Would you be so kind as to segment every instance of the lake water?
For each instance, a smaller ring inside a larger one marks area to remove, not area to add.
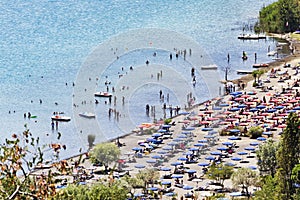
[[[215,76],[221,80],[224,76],[221,68],[228,66],[227,56],[229,52],[231,72],[229,78],[238,78],[234,70],[241,69],[251,70],[254,59],[254,53],[257,53],[257,62],[270,62],[272,58],[266,55],[269,48],[274,51],[276,43],[272,38],[256,41],[246,41],[238,40],[237,36],[243,32],[243,27],[249,27],[253,25],[260,9],[275,0],[256,1],[218,0],[214,1],[206,0],[197,1],[191,0],[163,1],[141,0],[134,1],[118,0],[110,1],[106,0],[76,1],[72,0],[58,1],[28,1],[2,0],[0,4],[0,22],[1,28],[0,53],[0,112],[2,116],[0,131],[4,139],[14,133],[19,133],[24,130],[24,124],[28,124],[29,128],[35,136],[39,136],[43,143],[57,142],[57,130],[52,130],[50,117],[54,111],[63,112],[74,119],[67,123],[59,123],[58,131],[62,133],[61,142],[67,145],[67,150],[62,152],[62,157],[72,154],[76,154],[80,148],[87,149],[87,134],[95,134],[97,142],[108,140],[127,133],[134,127],[143,122],[148,122],[163,116],[161,107],[162,103],[158,97],[158,91],[163,90],[165,95],[165,101],[168,105],[184,107],[186,95],[192,91],[197,103],[204,101],[213,96],[218,95],[218,91],[210,91],[210,81],[206,79],[207,73],[196,70],[197,84],[195,88],[191,86],[190,68],[197,61],[193,57],[186,62],[181,55],[177,61],[174,56],[171,63],[169,58],[170,44],[161,47],[154,44],[140,44],[130,51],[124,51],[113,49],[102,49],[102,51],[110,51],[111,57],[115,51],[119,59],[115,59],[98,74],[93,74],[100,79],[92,79],[94,85],[88,85],[89,81],[86,78],[87,86],[94,90],[89,91],[89,95],[96,91],[106,90],[104,83],[107,79],[111,82],[110,89],[113,84],[120,89],[119,94],[127,95],[124,105],[119,104],[123,95],[118,96],[118,109],[120,113],[120,120],[108,119],[108,109],[112,107],[103,99],[99,99],[100,103],[95,107],[94,103],[77,101],[77,89],[85,83],[80,81],[81,69],[87,65],[90,58],[98,51],[102,44],[114,38],[116,42],[123,36],[125,41],[119,45],[125,48],[135,39],[130,36],[124,37],[128,31],[138,32],[142,29],[161,29],[175,32],[170,36],[162,35],[168,41],[175,38],[184,36],[199,45],[205,54],[203,63],[215,63],[219,68]],[[79,121],[77,114],[81,108],[95,112],[97,116],[94,123]],[[146,116],[144,107],[147,103],[156,107],[156,116]],[[160,67],[164,72],[162,82],[157,82],[156,77]],[[34,119],[24,119],[23,114],[29,112],[38,117]],[[151,59],[151,69],[144,68],[146,59]],[[247,52],[249,59],[243,62],[241,56],[243,51]],[[182,41],[174,42],[174,48],[180,47]],[[134,70],[131,74],[128,66],[133,66]],[[74,103],[79,105],[78,109],[74,111]],[[125,75],[119,80],[119,74]],[[196,52],[192,52],[192,56],[196,56]],[[121,86],[126,85],[123,92]],[[211,77],[211,82],[217,81]],[[154,51],[158,56],[153,56]],[[166,98],[168,93],[169,103]],[[97,129],[92,128],[97,124]],[[110,48],[118,47],[111,41],[115,45]],[[87,131],[81,129],[85,127]]]

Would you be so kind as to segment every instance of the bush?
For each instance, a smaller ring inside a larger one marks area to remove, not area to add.
[[[171,123],[172,119],[169,118],[164,120],[164,124],[168,124]]]
[[[263,130],[261,127],[257,126],[258,127],[251,127],[248,132],[247,134],[249,135],[251,139],[255,139],[262,136]]]

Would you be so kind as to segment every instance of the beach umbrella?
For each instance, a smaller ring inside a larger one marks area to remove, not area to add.
[[[160,133],[164,133],[168,131],[164,129],[160,129],[156,132]],[[158,137],[159,137],[159,136],[158,135]]]
[[[207,160],[215,160],[215,157],[211,156],[208,156],[204,158]]]
[[[205,135],[204,138],[209,139],[215,138],[215,136],[211,135]]]
[[[285,128],[287,126],[284,124],[280,124],[282,125],[278,125],[278,128]]]
[[[137,164],[133,167],[140,169],[143,168],[145,168],[145,165],[141,164]]]
[[[292,109],[294,110],[300,110],[300,107],[296,107],[294,108]]]
[[[242,151],[237,153],[239,155],[247,155],[249,153]]]
[[[230,132],[233,133],[239,133],[241,131],[238,129],[231,129]]]
[[[194,145],[194,146],[199,147],[206,146],[206,144],[202,143],[197,143],[195,144]]]
[[[187,127],[183,129],[187,131],[188,130],[195,130],[195,127]]]
[[[171,171],[171,168],[167,167],[163,167],[159,169],[162,171]]]
[[[211,122],[207,121],[201,121],[200,124],[205,125],[207,125]]]
[[[139,151],[143,149],[140,147],[133,147],[132,150],[137,151]]]
[[[211,163],[201,162],[203,163],[198,163],[198,166],[205,167],[209,166],[210,164]]]
[[[234,92],[231,92],[230,95],[235,96],[242,95],[242,92],[238,91]]]
[[[221,107],[228,107],[230,105],[226,103],[223,103],[218,105]]]
[[[184,190],[192,190],[193,188],[193,186],[185,185],[183,187]]]
[[[164,158],[160,155],[154,155],[150,158],[155,159],[159,159]]]
[[[188,149],[191,151],[198,151],[200,149],[197,147],[192,147]]]
[[[257,140],[261,141],[265,141],[267,139],[263,137],[258,137]]]
[[[152,191],[157,191],[159,189],[156,187],[149,187],[151,188],[147,188],[147,190]]]
[[[212,110],[208,110],[203,113],[207,114],[211,114],[215,112]]]
[[[248,166],[249,169],[256,170],[258,168],[255,166],[249,165],[251,166]]]
[[[212,131],[214,129],[212,128],[203,128],[200,130],[205,131]]]
[[[176,160],[185,161],[188,159],[185,157],[180,157]]]
[[[173,147],[169,145],[165,146],[161,149],[166,150],[173,150]]]
[[[294,113],[297,111],[295,110],[288,110],[287,113],[292,113],[290,112]]]
[[[251,112],[255,112],[259,110],[256,108],[252,108],[248,110]]]
[[[254,151],[256,149],[254,147],[248,146],[250,147],[245,147],[244,150],[250,151]]]
[[[231,140],[239,140],[239,137],[233,136],[232,136],[227,139]]]
[[[228,110],[234,112],[236,111],[239,111],[240,109],[236,107],[232,108]]]
[[[157,162],[158,161],[154,159],[150,159],[145,161],[148,163],[151,163],[152,164]]]
[[[217,150],[224,151],[225,151],[229,148],[223,146],[222,147],[218,147]]]
[[[188,135],[193,133],[190,131],[182,131],[181,134]]]
[[[179,178],[177,179],[182,178],[183,178],[183,175],[179,174],[174,174],[170,177],[175,179]]]
[[[214,110],[222,110],[222,108],[221,107],[217,107],[215,106],[211,109]]]
[[[250,95],[256,95],[256,92],[252,91],[251,91],[246,94]]]
[[[153,132],[152,137],[161,137],[163,135],[160,133],[154,133]]]
[[[218,132],[214,130],[212,130],[208,132],[208,134],[213,135],[213,134],[217,134]]]
[[[180,134],[179,136],[178,134],[178,138],[187,138],[188,136],[184,134]]]
[[[145,195],[142,193],[138,193],[134,194],[134,197],[143,197]]]
[[[268,109],[267,111],[268,113],[272,113],[277,111],[277,109]]]
[[[236,161],[238,161],[243,160],[239,157],[232,157],[231,160]]]
[[[267,107],[263,105],[259,105],[255,108],[259,109],[263,109]]]
[[[234,143],[227,141],[225,142],[224,142],[221,144],[228,146],[234,145],[232,144]]]
[[[264,132],[261,134],[271,136],[272,134],[272,132]]]
[[[187,169],[186,172],[190,174],[196,173],[197,171],[193,169]]]
[[[199,143],[207,143],[209,141],[205,139],[201,139],[203,140],[198,140]]]
[[[168,152],[169,151],[161,150],[156,152],[159,154],[167,154]],[[153,157],[152,156],[152,158],[153,158]]]
[[[157,140],[153,138],[147,138],[146,140],[149,142],[157,142]]]
[[[232,167],[236,165],[237,164],[235,164],[231,162],[227,162],[223,165],[227,166],[231,166]]]
[[[238,108],[244,108],[248,106],[244,104],[240,104],[239,106],[238,104]]]
[[[275,109],[283,109],[285,107],[281,105],[278,106],[276,106]]]
[[[178,162],[174,162],[170,164],[172,165],[170,166],[175,166],[182,165],[184,163]]]
[[[174,145],[179,144],[177,142],[180,142],[185,140],[182,138],[176,138],[172,140],[175,142],[177,143],[176,144],[171,142],[168,143],[168,145]]]
[[[173,141],[166,144],[169,144],[167,145],[174,146],[178,144],[178,142],[174,141]]]
[[[162,125],[162,128],[170,128],[171,126],[172,125],[164,124],[166,125]]]
[[[209,153],[212,155],[221,155],[223,153],[219,151],[214,151]]]
[[[170,185],[171,183],[171,181],[162,181],[161,184],[164,185]]]
[[[260,144],[259,142],[252,142],[251,141],[250,146],[256,146]],[[246,149],[245,148],[245,150],[246,150]]]
[[[176,196],[176,193],[172,192],[170,192],[163,195],[170,197]]]

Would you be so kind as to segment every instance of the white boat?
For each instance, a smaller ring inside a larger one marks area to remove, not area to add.
[[[213,65],[201,66],[202,71],[203,70],[216,70],[218,67],[216,65],[212,64]]]
[[[251,34],[242,34],[238,36],[238,39],[242,39],[247,40],[247,39],[251,40],[266,39],[266,36],[265,35]]]
[[[87,118],[94,118],[97,116],[93,113],[89,112],[83,112],[79,113],[79,116]]]
[[[256,63],[258,64],[253,64],[253,68],[258,68],[265,67],[269,67],[269,64],[265,63]]]
[[[94,96],[101,97],[111,97],[112,95],[112,93],[106,92],[98,92],[94,93]]]
[[[277,51],[271,51],[266,54],[269,56],[275,56],[277,53]]]
[[[236,70],[237,72],[237,74],[252,74],[253,71],[251,70]]]
[[[71,117],[63,116],[59,115],[55,115],[51,117],[52,120],[57,121],[65,121],[66,122],[71,120]]]

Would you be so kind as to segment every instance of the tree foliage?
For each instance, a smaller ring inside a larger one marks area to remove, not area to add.
[[[116,162],[119,157],[121,153],[119,148],[113,143],[102,143],[98,144],[92,149],[91,154],[91,161],[94,163],[102,163],[106,166],[113,162]]]
[[[269,139],[267,142],[259,146],[259,148],[256,152],[258,160],[258,164],[260,171],[261,171],[270,175],[273,177],[275,175],[277,167],[277,162],[276,155],[278,148],[278,143],[273,140]]]
[[[259,175],[254,171],[248,168],[240,168],[232,174],[231,179],[234,186],[235,187],[240,187],[244,189],[247,196],[249,196],[249,187],[257,184]]]
[[[291,197],[295,192],[295,188],[293,185],[293,181],[291,177],[293,168],[299,163],[300,155],[300,129],[299,131],[300,123],[300,119],[296,113],[290,113],[287,120],[287,125],[283,132],[281,136],[281,140],[279,144],[279,149],[277,153],[277,157],[279,170],[280,174],[280,191],[283,195],[283,199],[291,199]]]
[[[142,170],[137,173],[136,175],[136,179],[141,180],[143,181],[144,185],[144,190],[146,190],[146,188],[147,188],[149,184],[151,184],[155,182],[155,180],[158,180],[160,175],[158,171],[155,169],[151,168],[147,168],[147,169]]]
[[[273,3],[265,7],[260,11],[259,18],[259,22],[257,26],[256,27],[256,31],[265,32],[283,33],[295,31],[299,29],[300,17],[300,7],[299,0],[280,0],[278,1]]]
[[[55,152],[58,152],[62,145],[58,144],[52,144],[50,147],[46,145],[40,145],[39,138],[35,138],[25,124],[25,131],[20,135],[13,134],[11,139],[5,139],[4,144],[0,145],[0,194],[0,199],[44,199],[53,195],[56,193],[54,182],[53,174],[51,171],[38,177],[32,175],[36,166],[42,165],[44,161],[44,152],[50,148]],[[63,162],[58,162],[52,165],[57,168],[60,173],[66,174],[68,170]]]
[[[270,176],[272,175],[263,176],[259,183],[260,186],[261,184],[261,190],[256,191],[255,194],[255,199],[258,200],[266,200],[264,199],[273,200],[280,200],[280,195],[278,192],[278,178],[275,174],[275,177]]]
[[[223,184],[225,180],[230,178],[233,172],[233,167],[221,164],[219,164],[213,163],[210,167],[207,174],[208,174],[208,178],[214,180],[218,183],[223,186]]]

